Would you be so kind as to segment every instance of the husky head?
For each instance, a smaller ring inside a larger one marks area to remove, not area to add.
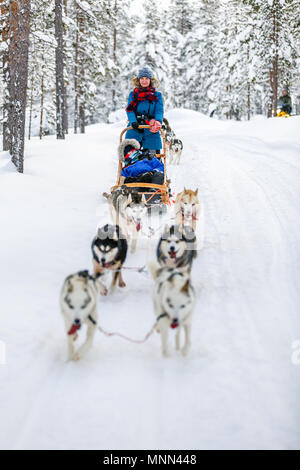
[[[94,305],[95,300],[92,294],[91,283],[94,285],[94,278],[89,275],[88,271],[83,271],[68,277],[65,281],[63,291],[63,299],[64,310],[72,326],[68,334],[74,334],[79,329]]]
[[[165,313],[167,313],[170,319],[172,328],[179,326],[184,319],[191,310],[192,298],[190,290],[190,281],[188,275],[187,275],[177,270],[175,272],[171,273],[165,284],[165,288],[162,293],[162,306]]]
[[[174,261],[175,263],[177,259],[181,258],[184,254],[187,248],[187,242],[184,235],[183,231],[181,230],[179,226],[174,226],[174,225],[170,227],[166,226],[159,245],[162,255],[168,259]]]
[[[134,192],[129,194],[126,205],[125,210],[126,218],[130,221],[135,225],[137,231],[140,231],[142,224],[142,220],[146,214],[147,210],[146,199],[144,194],[142,195],[137,192]]]
[[[171,145],[172,150],[177,153],[182,151],[183,148],[182,143],[179,139],[174,139]]]
[[[172,131],[168,131],[166,134],[166,142],[169,144],[171,144],[173,141],[175,137],[175,133]]]
[[[157,293],[160,297],[160,302],[163,312],[167,314],[170,319],[170,326],[174,328],[178,327],[190,312],[193,306],[194,300],[194,292],[191,286],[187,268],[170,269],[157,267],[155,264],[149,265],[150,271],[156,282],[157,289]]]
[[[184,191],[177,195],[175,204],[176,206],[176,213],[181,212],[184,219],[187,221],[197,218],[197,214],[200,208],[200,203],[198,197],[198,189],[194,191],[184,188]]]
[[[107,224],[98,230],[98,234],[94,239],[92,243],[92,248],[93,254],[97,262],[102,265],[103,268],[108,268],[111,263],[115,260],[119,252],[120,244],[120,239],[122,236],[121,232],[118,226],[117,226]]]

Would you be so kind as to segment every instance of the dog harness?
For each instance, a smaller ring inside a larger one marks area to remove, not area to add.
[[[177,319],[173,321],[170,325],[171,328],[174,329],[178,327],[179,325],[179,323]],[[170,320],[170,316],[166,313],[163,313],[157,317],[157,322],[161,319],[165,317],[168,317]]]

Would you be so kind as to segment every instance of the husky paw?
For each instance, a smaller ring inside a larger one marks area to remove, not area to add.
[[[119,282],[119,287],[122,288],[126,287],[126,283],[124,281],[120,281],[122,282]]]
[[[100,292],[101,292],[101,295],[106,296],[107,296],[108,292],[108,289],[106,288],[102,288]]]
[[[169,351],[167,350],[163,350],[162,353],[163,357],[168,358],[170,355]]]
[[[187,356],[189,352],[190,348],[189,346],[186,346],[182,348],[181,352],[183,356]]]
[[[76,353],[75,353],[73,357],[73,361],[74,361],[78,362],[81,358],[80,354]]]

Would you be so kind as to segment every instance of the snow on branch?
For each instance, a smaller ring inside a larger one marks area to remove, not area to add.
[[[44,33],[40,31],[32,31],[31,34],[38,39],[48,44],[53,47],[57,47],[57,42],[55,38]]]

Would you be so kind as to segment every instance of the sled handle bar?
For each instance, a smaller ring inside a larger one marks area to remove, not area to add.
[[[163,130],[161,128],[159,132],[160,132],[163,144],[163,154],[156,155],[159,156],[161,158],[166,156],[166,147],[165,134]],[[128,130],[132,130],[134,128],[130,126],[129,126],[122,131],[120,135],[120,143],[122,143],[123,137],[123,136]],[[138,129],[148,129],[151,127],[148,125],[140,125],[139,124]]]

